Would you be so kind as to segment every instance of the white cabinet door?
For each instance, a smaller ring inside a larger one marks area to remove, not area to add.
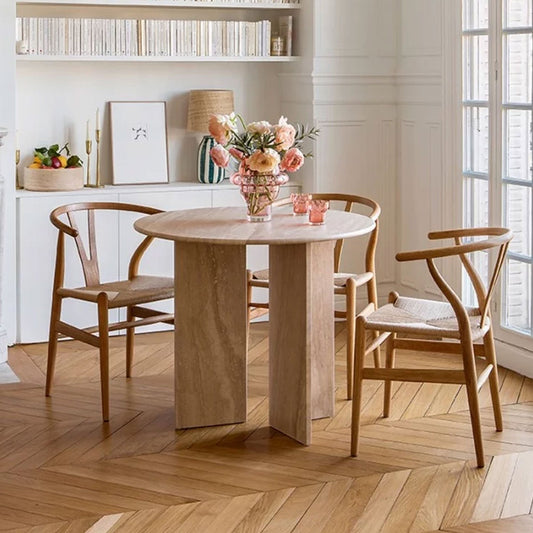
[[[17,259],[18,267],[17,286],[19,318],[18,323],[17,342],[23,343],[42,342],[48,340],[50,310],[58,231],[51,223],[49,219],[50,212],[56,207],[76,201],[73,196],[44,195],[40,197],[18,198],[17,203],[18,230],[17,241],[18,255]],[[118,217],[115,212],[106,211],[96,218],[97,248],[102,282],[116,280],[118,276]],[[65,321],[79,327],[88,327],[97,324],[96,305],[69,299],[64,299],[62,315]],[[81,265],[74,241],[71,237],[65,236],[65,287],[76,287],[85,285]],[[105,201],[116,202],[118,198],[116,194],[88,196],[84,194],[83,201]],[[83,236],[87,226],[85,220],[79,219],[80,232]],[[110,315],[110,320],[116,320],[119,314],[114,310]]]
[[[203,191],[177,191],[165,192],[131,193],[120,194],[120,202],[149,206],[167,211],[207,207],[211,207],[211,190]],[[173,253],[174,247],[173,242],[155,238],[141,260],[139,271],[141,274],[173,277],[174,257]],[[129,262],[131,256],[144,237],[133,228],[133,223],[140,216],[134,213],[124,212],[120,214],[119,225],[120,253],[120,274],[122,279],[127,279]],[[156,309],[173,313],[173,304],[172,300],[154,303],[151,307]],[[157,324],[138,329],[137,331],[153,331],[170,328],[169,326]],[[121,311],[123,320],[125,318],[124,311]]]

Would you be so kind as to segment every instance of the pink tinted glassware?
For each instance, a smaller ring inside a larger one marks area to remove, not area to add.
[[[310,200],[309,217],[309,223],[312,225],[319,225],[324,224],[325,220],[326,213],[329,208],[329,202],[326,200],[314,200]]]
[[[293,193],[290,195],[293,205],[293,215],[299,216],[308,214],[309,209],[309,203],[311,199],[311,194],[301,194]]]

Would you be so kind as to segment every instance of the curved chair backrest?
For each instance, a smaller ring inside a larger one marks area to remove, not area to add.
[[[351,212],[355,206],[359,205],[370,209],[368,215],[375,223],[375,228],[371,233],[368,242],[365,257],[365,267],[367,272],[375,272],[375,254],[379,230],[378,224],[378,220],[381,213],[381,208],[377,202],[365,197],[354,195],[338,193],[311,193],[312,199],[326,200],[332,202],[339,202],[343,203],[343,210],[346,212]],[[340,239],[336,242],[334,254],[334,271],[339,273],[341,256],[344,240]],[[274,202],[272,207],[281,207],[292,203],[290,198],[284,198]]]
[[[161,210],[149,207],[132,204],[109,202],[86,202],[63,205],[53,210],[50,215],[50,219],[53,225],[57,227],[59,232],[56,264],[62,264],[64,251],[64,234],[74,238],[82,267],[86,285],[95,285],[100,283],[99,267],[96,242],[95,217],[95,210],[110,210],[134,212],[147,215],[160,213]],[[146,237],[136,249],[130,261],[129,274],[130,278],[136,275],[141,257],[153,239],[153,237]],[[87,217],[88,239],[88,251],[83,241],[76,218],[76,214],[85,213]],[[61,220],[62,215],[66,215],[66,222]]]
[[[479,228],[457,229],[428,233],[428,238],[433,240],[450,238],[454,240],[454,245],[426,250],[397,253],[396,260],[402,261],[425,260],[429,270],[435,282],[452,306],[457,316],[460,329],[470,329],[466,311],[461,300],[446,281],[435,265],[434,259],[443,257],[458,256],[472,283],[475,291],[481,316],[480,327],[482,327],[489,312],[491,298],[506,255],[507,250],[513,234],[508,228],[491,227],[489,228]],[[485,251],[494,248],[498,248],[498,253],[491,273],[489,269],[488,285],[486,289],[479,274],[467,254],[478,251]],[[465,243],[464,238],[470,239],[476,237],[486,237],[482,239]]]

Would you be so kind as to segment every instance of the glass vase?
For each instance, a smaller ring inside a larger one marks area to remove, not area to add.
[[[279,194],[280,186],[288,181],[288,177],[286,174],[256,173],[248,171],[247,173],[239,172],[231,176],[231,182],[240,187],[240,192],[247,206],[247,220],[250,222],[266,222],[271,220],[272,212],[272,204]]]

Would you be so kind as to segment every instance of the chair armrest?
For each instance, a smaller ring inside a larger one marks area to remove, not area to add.
[[[429,232],[427,237],[431,240],[436,240],[452,238],[483,236],[496,236],[506,234],[509,230],[499,227],[491,227],[481,228],[462,228],[430,232]]]
[[[424,250],[403,252],[396,254],[396,260],[400,262],[408,261],[433,259],[443,257],[453,256],[471,253],[476,251],[489,249],[500,245],[511,240],[512,236],[512,232],[508,229],[504,228],[473,228],[469,229],[452,230],[437,232],[430,232],[429,238],[436,239],[466,236],[475,236],[488,235],[487,239],[464,244]]]

